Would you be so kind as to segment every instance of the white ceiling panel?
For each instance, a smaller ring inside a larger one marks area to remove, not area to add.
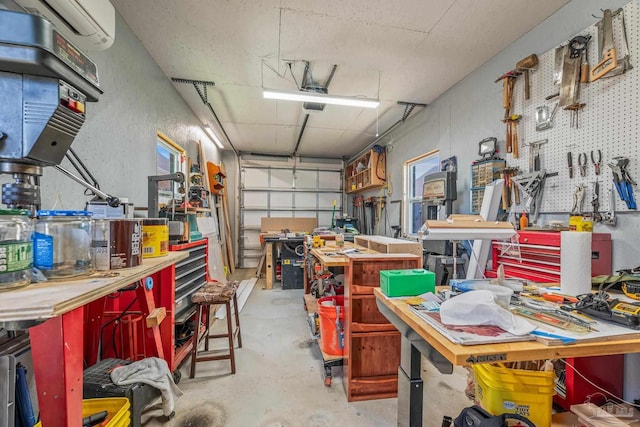
[[[208,87],[208,97],[236,151],[287,154],[293,153],[305,115],[299,103],[262,99],[262,88],[297,91],[302,85],[306,60],[309,64],[308,84],[325,87],[333,66],[337,68],[327,89],[330,94],[381,99],[377,120],[375,110],[329,106],[323,112],[310,115],[297,154],[339,157],[352,155],[375,139],[376,130],[381,133],[403,116],[404,108],[397,101],[430,103],[466,75],[562,7],[568,0],[531,1],[527,0],[405,0],[398,2],[383,0],[328,0],[312,2],[305,0],[135,0],[112,0],[116,8],[167,76],[215,82],[215,87]],[[216,123],[191,84],[175,84],[176,89],[202,121],[216,127]]]

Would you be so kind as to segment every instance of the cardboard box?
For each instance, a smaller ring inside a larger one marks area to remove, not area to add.
[[[387,297],[410,296],[415,296],[423,293],[435,291],[435,273],[424,269],[408,269],[404,270],[384,270],[380,271],[380,284],[381,290]]]

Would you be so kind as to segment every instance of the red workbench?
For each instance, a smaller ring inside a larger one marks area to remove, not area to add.
[[[155,298],[154,293],[164,288],[171,292],[175,273],[175,263],[187,257],[188,253],[172,252],[164,257],[144,260],[141,266],[119,270],[116,277],[92,277],[69,281],[48,282],[3,292],[0,304],[0,325],[12,329],[29,329],[37,391],[42,423],[47,427],[80,427],[82,416],[82,390],[83,360],[85,356],[84,334],[86,330],[99,329],[102,324],[100,317],[89,316],[85,325],[85,307],[127,286],[140,281],[143,285],[137,289],[141,315],[148,317],[157,308],[163,307],[169,315],[173,304],[165,298]],[[166,359],[165,355],[173,353],[173,342],[162,338],[163,328],[170,327],[160,323],[146,328],[144,337],[149,353]],[[87,351],[88,365],[92,354],[97,356],[97,351]],[[97,342],[87,342],[87,349],[93,349]]]

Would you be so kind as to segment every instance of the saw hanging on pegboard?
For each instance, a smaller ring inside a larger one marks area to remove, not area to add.
[[[639,176],[640,150],[635,131],[640,128],[640,90],[638,69],[632,66],[632,59],[638,57],[640,42],[640,0],[633,0],[620,9],[584,11],[596,15],[597,22],[554,48],[537,55],[538,61],[528,57],[518,62],[519,66],[501,76],[505,114],[501,119],[507,124],[507,159],[509,166],[524,171],[546,171],[545,179],[555,172],[559,175],[553,179],[546,179],[544,195],[535,194],[533,198],[523,197],[519,204],[513,204],[513,212],[527,211],[527,202],[539,213],[569,213],[573,206],[573,194],[578,185],[584,188],[586,199],[592,201],[591,215],[610,225],[614,225],[615,212],[634,211],[637,186],[633,178]],[[535,147],[534,142],[547,140],[544,146]],[[609,212],[599,212],[600,205],[608,207]],[[527,69],[529,84],[525,82],[524,70]],[[529,99],[525,96],[529,87]],[[618,170],[622,165],[626,171]],[[516,126],[511,119],[517,119]]]

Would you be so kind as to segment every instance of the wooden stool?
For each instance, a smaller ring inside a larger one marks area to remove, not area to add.
[[[196,322],[196,326],[192,340],[192,346],[190,378],[195,378],[195,373],[196,363],[203,361],[223,360],[230,359],[231,367],[231,374],[235,374],[234,337],[237,333],[238,347],[242,347],[238,308],[237,297],[237,293],[238,281],[224,283],[220,282],[209,282],[199,290],[192,295],[192,301],[198,306]],[[204,352],[209,352],[209,339],[228,338],[229,346],[229,350],[228,354],[222,355],[217,355],[207,354],[198,356],[199,332],[204,306],[207,306],[206,310],[205,331],[202,337],[205,341],[205,347]],[[227,333],[221,334],[210,335],[210,318],[212,305],[224,304],[226,308]],[[231,315],[232,317],[231,302],[233,302],[235,321],[235,330],[232,326]]]

